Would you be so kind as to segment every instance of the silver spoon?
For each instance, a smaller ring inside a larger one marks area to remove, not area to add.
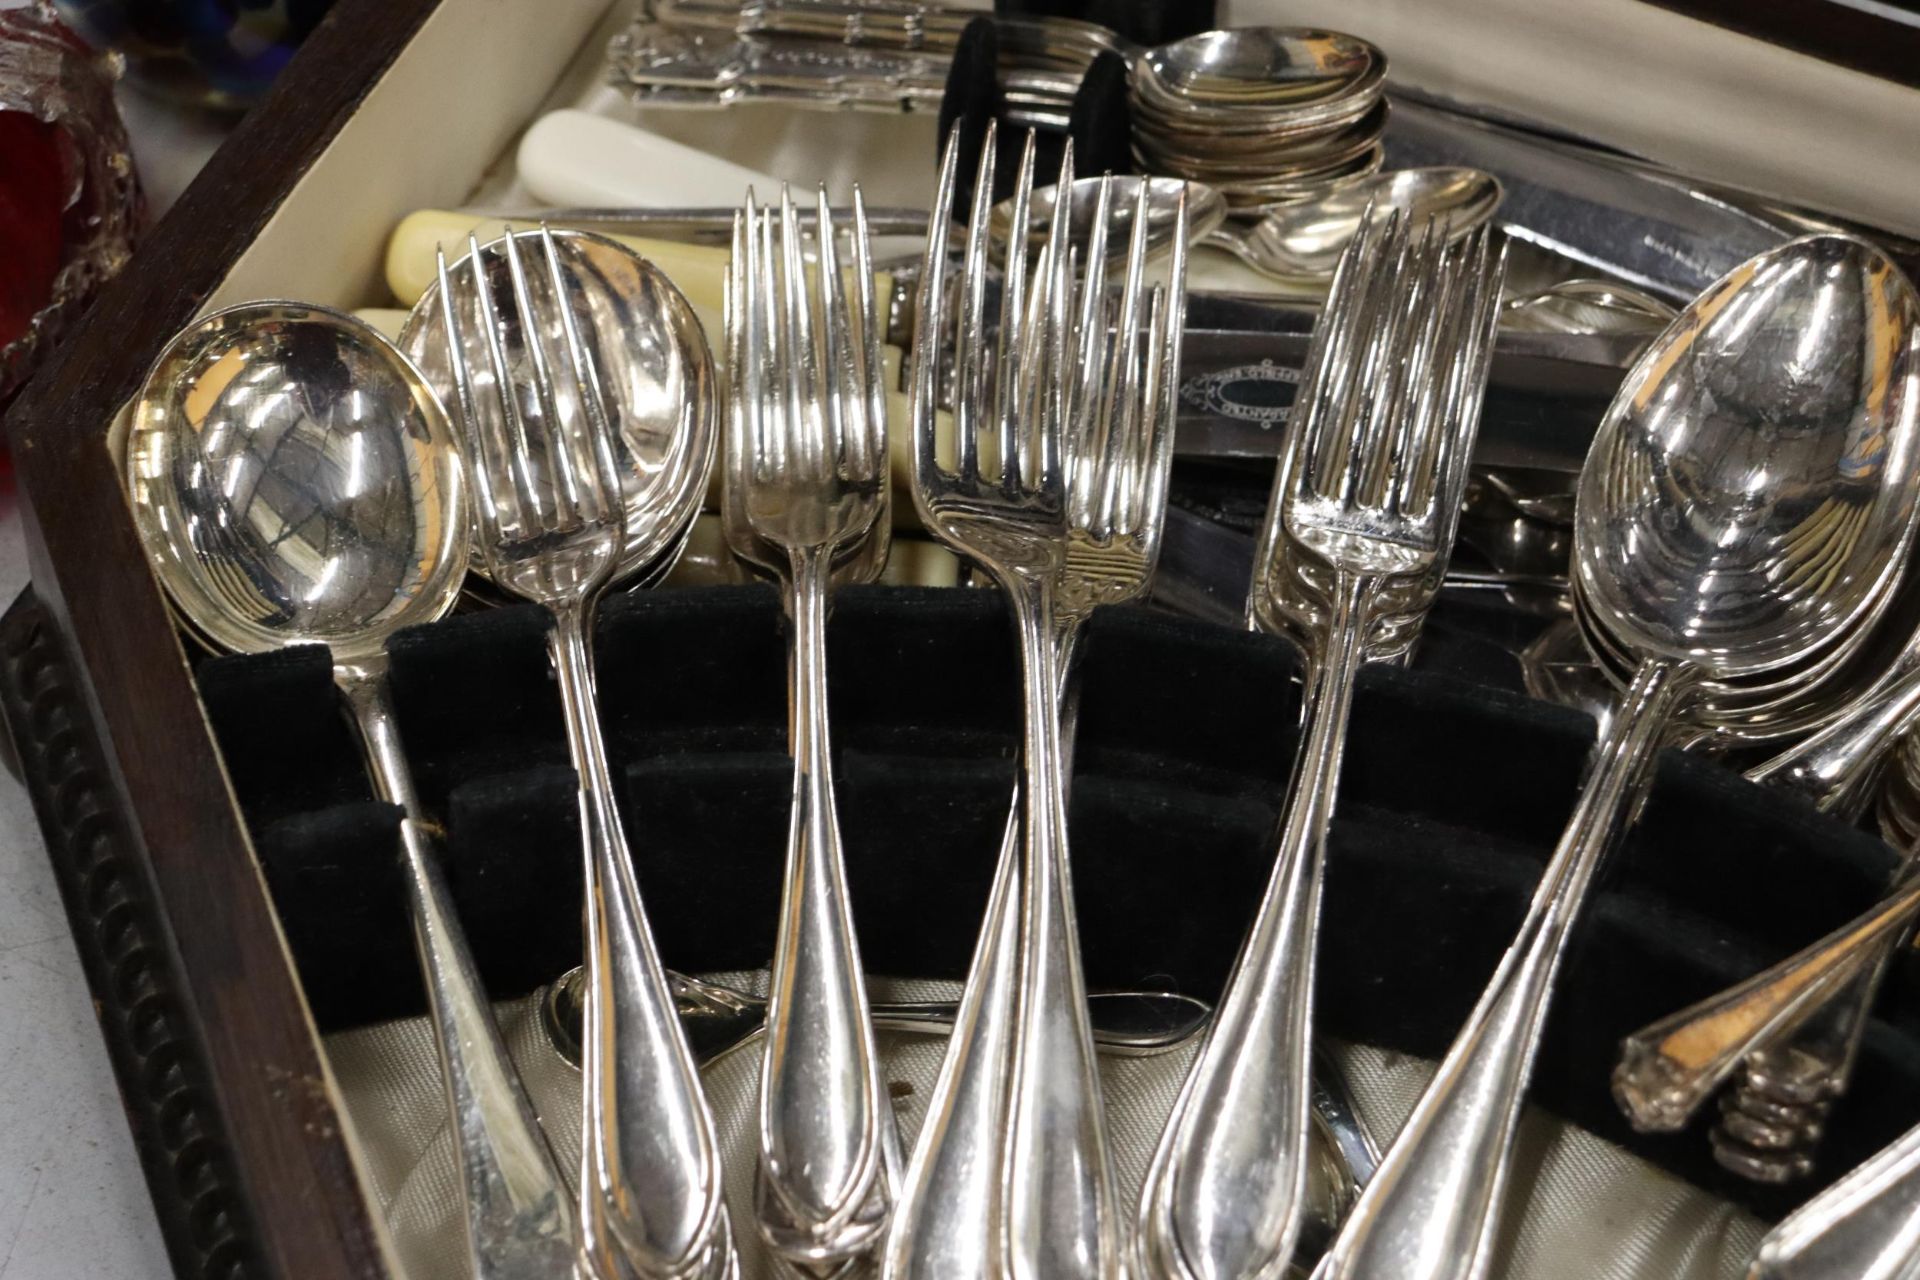
[[[1274,209],[1249,226],[1221,223],[1201,243],[1228,250],[1259,273],[1286,283],[1319,283],[1328,280],[1370,205],[1380,218],[1393,210],[1404,210],[1413,223],[1421,226],[1429,216],[1441,216],[1449,236],[1456,239],[1481,225],[1493,214],[1501,199],[1501,185],[1489,174],[1470,168],[1421,168],[1384,173],[1332,191],[1323,197]]]
[[[1911,548],[1920,483],[1920,301],[1889,259],[1862,241],[1839,235],[1799,239],[1741,264],[1697,299],[1641,357],[1603,420],[1582,473],[1576,507],[1575,572],[1586,600],[1639,663],[1630,688],[1602,732],[1579,804],[1544,874],[1519,934],[1321,1267],[1321,1279],[1461,1280],[1486,1273],[1525,1089],[1569,935],[1605,854],[1627,826],[1664,732],[1685,711],[1683,696],[1696,678],[1741,675],[1786,666],[1845,629],[1872,621]]]
[[[1676,312],[1668,302],[1625,283],[1593,277],[1577,277],[1510,298],[1503,304],[1503,327],[1550,332],[1627,334],[1655,334],[1673,319]]]
[[[335,679],[358,726],[377,796],[404,808],[400,840],[407,892],[462,1174],[473,1272],[482,1280],[572,1275],[577,1246],[570,1197],[505,1051],[443,879],[432,822],[420,807],[388,697],[386,642],[398,629],[437,620],[454,604],[466,565],[466,501],[461,467],[443,411],[416,368],[379,333],[347,315],[296,303],[258,302],[214,313],[176,337],[156,362],[134,411],[127,456],[127,481],[136,525],[164,586],[193,625],[223,648],[247,654],[320,643],[330,649]]]
[[[656,291],[651,264],[622,244],[589,232],[555,229],[552,233],[569,268],[570,297],[614,419],[616,464],[625,519],[625,544],[611,581],[639,587],[660,580],[684,547],[707,484],[717,446],[719,394],[711,361],[694,355],[677,327],[692,320],[645,304]],[[416,303],[397,341],[445,404],[456,394],[436,283]],[[529,413],[536,412],[536,381],[526,363],[527,344],[510,345],[510,391]],[[560,350],[564,339],[557,314],[542,315],[544,349]],[[477,371],[481,392],[492,394],[490,371]],[[484,556],[474,556],[474,575],[484,574]],[[618,340],[599,341],[602,335],[619,335]]]
[[[1124,263],[1131,240],[1131,223],[1142,183],[1147,185],[1148,261],[1155,261],[1172,247],[1183,191],[1187,202],[1187,243],[1201,243],[1221,226],[1227,215],[1227,203],[1219,191],[1205,184],[1172,177],[1111,176],[1076,179],[1070,186],[1068,237],[1070,246],[1084,253],[1091,240],[1102,182],[1111,182],[1112,233],[1105,240],[1105,256],[1110,266]],[[1029,201],[1027,246],[1031,254],[1040,252],[1051,229],[1058,184],[1034,188]],[[1010,242],[1014,200],[1009,197],[991,210],[989,252],[997,263],[1004,255],[1004,246]]]
[[[1161,992],[1090,993],[1089,1004],[1097,1044],[1107,1052],[1133,1056],[1150,1056],[1185,1045],[1204,1026],[1212,1008],[1194,997]],[[668,974],[697,1060],[704,1065],[765,1030],[769,1006],[766,998],[683,974]],[[538,993],[542,1023],[556,1051],[571,1065],[579,1066],[582,971],[575,967]],[[877,1029],[936,1035],[949,1034],[958,1013],[958,1001],[873,1002],[870,1010]]]

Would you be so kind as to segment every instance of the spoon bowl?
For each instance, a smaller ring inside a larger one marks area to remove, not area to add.
[[[418,369],[386,337],[354,318],[316,305],[257,301],[214,313],[177,336],[157,360],[133,414],[127,452],[127,477],[135,525],[176,606],[197,630],[223,649],[252,654],[310,642],[327,644],[337,662],[373,661],[396,630],[443,617],[458,595],[468,556],[463,475],[445,414]]]
[[[1280,109],[1296,120],[1315,108],[1324,112],[1376,91],[1385,76],[1386,60],[1376,47],[1356,37],[1328,31],[1278,27],[1252,27],[1205,32],[1145,51],[1135,65],[1142,95],[1185,113]]]
[[[1319,198],[1273,209],[1248,228],[1220,228],[1207,241],[1232,252],[1261,273],[1283,280],[1328,280],[1370,205],[1378,218],[1399,209],[1420,226],[1430,217],[1439,218],[1450,239],[1462,236],[1488,221],[1502,199],[1501,185],[1490,174],[1471,168],[1420,168],[1383,173],[1331,191]]]
[[[1177,178],[1115,175],[1110,178],[1079,178],[1070,185],[1068,243],[1083,251],[1090,242],[1102,182],[1111,182],[1107,255],[1109,264],[1124,262],[1130,246],[1132,222],[1142,182],[1147,185],[1148,262],[1171,250],[1183,190],[1186,196],[1188,244],[1196,243],[1222,225],[1227,213],[1226,201],[1218,191],[1208,185]],[[1030,197],[1027,244],[1031,253],[1043,248],[1051,228],[1058,184],[1035,188]],[[996,204],[991,211],[990,244],[998,256],[1010,242],[1014,200],[1008,199]]]
[[[1716,678],[1744,676],[1793,663],[1871,623],[1886,606],[1912,540],[1920,477],[1915,474],[1916,431],[1920,431],[1920,307],[1899,269],[1876,248],[1852,237],[1823,235],[1801,238],[1742,264],[1703,294],[1642,355],[1600,427],[1580,481],[1576,508],[1575,567],[1586,601],[1607,631],[1630,653],[1683,661]]]
[[[698,320],[682,294],[654,264],[623,244],[590,232],[553,229],[573,313],[613,421],[617,472],[625,518],[625,544],[612,578],[619,583],[647,573],[678,546],[706,489],[717,447],[719,394],[712,357],[705,343],[688,338],[701,332]],[[560,317],[569,309],[550,296],[546,272],[537,272],[527,281],[546,332],[529,341],[516,308],[501,307],[500,344],[507,375],[503,386],[530,421],[540,421],[533,351],[565,349]],[[445,404],[455,395],[437,280],[417,301],[398,341]],[[502,238],[480,249],[489,286],[498,298],[512,291]],[[475,397],[482,403],[493,403],[499,383],[485,351],[471,354]],[[474,557],[475,572],[482,570],[483,557]]]

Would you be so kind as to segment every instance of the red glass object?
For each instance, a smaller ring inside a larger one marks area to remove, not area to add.
[[[51,302],[63,255],[63,219],[70,185],[64,174],[56,126],[18,111],[0,112],[0,244],[6,247],[0,254],[0,348],[25,335],[35,314]]]
[[[112,94],[120,63],[116,56],[96,54],[58,20],[49,4],[0,7],[0,408],[9,400],[47,350],[69,329],[99,286],[125,263],[144,209],[121,118]]]

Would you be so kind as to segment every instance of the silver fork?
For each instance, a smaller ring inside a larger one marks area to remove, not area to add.
[[[1408,604],[1406,587],[1438,581],[1449,552],[1464,491],[1504,265],[1482,231],[1450,246],[1440,223],[1430,221],[1416,233],[1397,213],[1382,224],[1369,220],[1343,256],[1306,363],[1292,438],[1276,477],[1264,546],[1291,551],[1291,568],[1277,581],[1273,563],[1255,570],[1270,603],[1307,622],[1307,671],[1301,740],[1287,794],[1274,870],[1211,1027],[1174,1107],[1144,1184],[1136,1246],[1141,1280],[1273,1280],[1288,1273],[1306,1208],[1309,1168],[1314,960],[1325,853],[1355,681],[1383,620],[1416,626],[1432,591]]]
[[[789,192],[783,188],[778,231],[750,195],[736,222],[726,310],[731,415],[724,505],[730,542],[776,571],[791,620],[793,799],[784,892],[773,964],[758,1118],[759,1150],[756,1209],[761,1234],[781,1257],[813,1267],[866,1252],[885,1228],[891,1204],[885,1147],[894,1140],[849,904],[834,798],[828,725],[825,635],[830,578],[841,554],[859,556],[889,512],[886,418],[870,245],[861,195],[855,191],[852,233],[853,299],[847,299],[827,193],[818,192],[815,285],[809,290],[801,227]]]
[[[506,235],[501,242],[511,309],[503,312],[479,244],[470,236],[466,292],[458,295],[442,253],[437,265],[456,404],[451,408],[471,466],[482,551],[494,584],[550,609],[549,646],[567,718],[569,745],[579,777],[579,815],[586,862],[585,934],[588,981],[583,1030],[583,1143],[580,1218],[586,1264],[601,1275],[683,1280],[729,1275],[736,1266],[725,1214],[713,1125],[640,899],[597,715],[588,638],[594,602],[612,575],[623,545],[623,520],[611,425],[589,349],[583,343],[557,247],[544,230]],[[534,394],[525,405],[510,384],[508,343],[526,342]],[[540,307],[557,308],[565,351],[543,349]],[[520,249],[523,238],[537,243],[546,270],[530,273]],[[470,348],[478,347],[484,378],[475,379]]]
[[[1080,625],[1095,606],[1139,593],[1157,555],[1171,436],[1185,270],[1183,224],[1164,289],[1144,287],[1146,212],[1137,206],[1123,285],[1116,303],[1097,264],[1076,298],[1065,201],[1029,280],[1023,252],[1007,254],[998,345],[991,353],[984,337],[994,145],[991,132],[982,157],[957,290],[960,303],[954,325],[956,462],[950,469],[937,456],[934,413],[940,350],[947,330],[945,230],[953,214],[958,145],[950,138],[938,187],[911,364],[914,493],[923,522],[944,541],[985,568],[1007,594],[1020,637],[1026,717],[1019,839],[1006,841],[957,1022],[887,1241],[882,1274],[892,1280],[1071,1280],[1122,1275],[1124,1256],[1081,974],[1068,867],[1061,715],[1063,679]],[[1033,181],[1033,141],[1029,138],[1018,176],[1011,227],[1025,228]],[[1086,263],[1101,264],[1112,206],[1103,186]],[[1059,174],[1063,191],[1072,181],[1070,149]]]

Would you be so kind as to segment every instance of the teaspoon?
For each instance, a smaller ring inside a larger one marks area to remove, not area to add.
[[[1686,694],[1696,681],[1779,669],[1877,614],[1911,547],[1920,482],[1920,301],[1890,259],[1850,236],[1822,235],[1797,240],[1742,263],[1687,308],[1636,363],[1600,426],[1581,476],[1576,501],[1574,568],[1584,599],[1637,664],[1632,682],[1596,747],[1579,803],[1544,873],[1520,932],[1316,1275],[1321,1279],[1464,1280],[1487,1272],[1526,1085],[1572,927],[1605,856],[1629,824],[1665,730],[1686,715]]]
[[[464,476],[444,412],[414,365],[380,334],[354,318],[323,308],[287,302],[256,302],[217,312],[177,336],[156,362],[134,411],[127,456],[127,481],[136,525],[158,574],[180,611],[212,642],[236,653],[264,653],[311,643],[328,646],[334,675],[359,731],[377,796],[404,809],[399,834],[407,894],[462,1174],[473,1274],[481,1280],[573,1276],[577,1243],[569,1195],[500,1038],[444,880],[433,824],[413,786],[388,691],[386,642],[397,630],[442,618],[457,598],[467,561]]]

